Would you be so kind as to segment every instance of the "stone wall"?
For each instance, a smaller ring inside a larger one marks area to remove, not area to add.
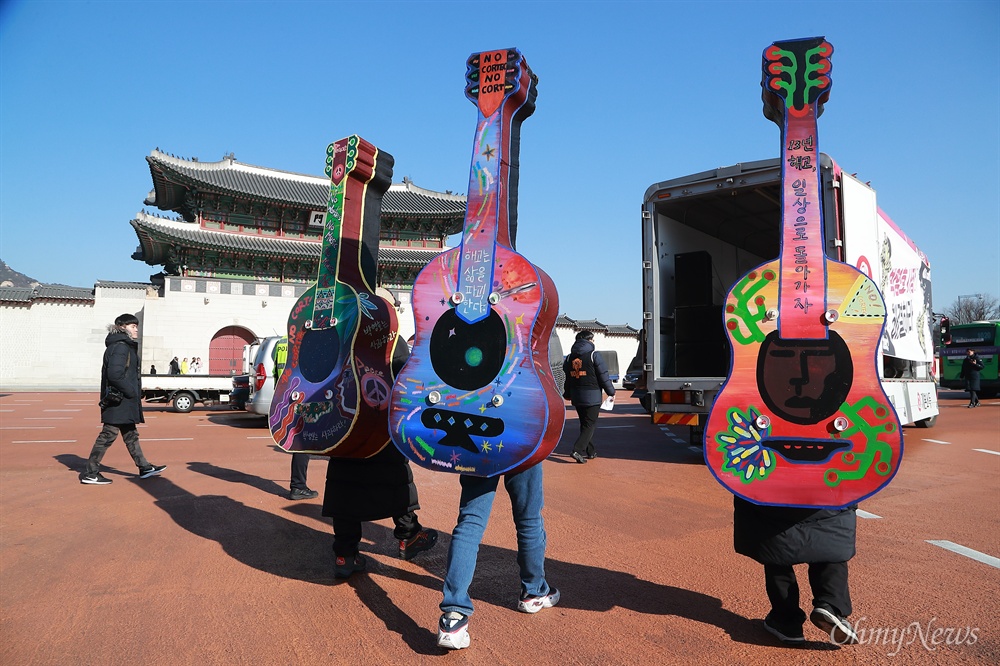
[[[134,313],[140,320],[140,348],[142,373],[147,373],[153,364],[161,375],[167,373],[171,358],[200,357],[208,372],[209,347],[214,335],[230,325],[244,329],[252,339],[287,333],[287,317],[306,286],[276,283],[167,277],[163,290],[131,283],[97,283],[93,302],[35,300],[29,303],[3,303],[0,307],[0,390],[98,390],[107,327],[122,313]],[[622,378],[638,346],[637,338],[594,332],[597,350],[616,350]],[[400,338],[407,341],[415,332],[409,292],[396,291]],[[576,329],[559,325],[555,328],[565,356],[575,340]]]

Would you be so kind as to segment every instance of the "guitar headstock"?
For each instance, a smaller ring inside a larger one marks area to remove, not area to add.
[[[351,135],[327,145],[325,173],[331,180],[334,185],[339,185],[347,174],[354,170],[357,158],[358,146],[361,141],[360,137],[356,135]]]
[[[832,69],[830,58],[834,48],[822,37],[774,42],[763,51],[762,96],[764,103],[764,116],[781,126],[785,112],[797,116],[803,116],[810,105],[816,105],[816,117],[822,114],[824,104],[828,99],[832,82],[829,75]]]
[[[511,48],[488,51],[473,54],[467,59],[466,95],[480,110],[484,117],[490,116],[508,100],[515,100],[518,106],[522,106],[521,113],[527,115],[533,111],[536,92],[537,78],[518,49]]]

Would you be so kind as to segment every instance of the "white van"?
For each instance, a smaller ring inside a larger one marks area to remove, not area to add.
[[[271,336],[263,339],[256,351],[250,373],[250,396],[246,403],[246,410],[259,415],[268,416],[278,377],[282,368],[276,368],[276,353],[279,343],[287,345],[287,336]]]

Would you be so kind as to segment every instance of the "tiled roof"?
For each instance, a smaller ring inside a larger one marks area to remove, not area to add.
[[[222,249],[233,252],[240,252],[290,258],[319,259],[322,249],[322,243],[318,241],[306,241],[203,229],[192,223],[167,219],[140,212],[130,223],[136,231],[145,249],[156,244],[170,244],[178,242],[202,249]],[[387,248],[379,247],[379,262],[408,265],[425,265],[442,250],[419,248]]]
[[[557,318],[556,322],[556,326],[564,326],[575,327],[576,323],[575,321],[564,314],[560,314]]]
[[[590,320],[575,320],[575,327],[580,330],[603,331],[607,331],[607,326],[595,319]]]
[[[154,285],[150,283],[146,283],[123,281],[103,280],[99,280],[95,283],[95,287],[116,288],[131,288],[144,290]]]
[[[614,324],[609,324],[607,327],[607,333],[611,335],[621,335],[634,336],[640,332],[627,324],[622,325]]]
[[[165,210],[177,210],[183,202],[183,188],[173,187],[179,184],[240,197],[247,197],[282,204],[298,205],[311,210],[325,210],[329,196],[330,182],[329,178],[299,174],[241,163],[228,156],[217,162],[204,162],[179,158],[154,150],[147,158],[155,186],[145,203]],[[382,216],[464,219],[466,204],[466,196],[435,192],[416,186],[407,180],[402,183],[392,184],[383,197]]]
[[[94,301],[94,293],[93,289],[51,284],[40,284],[34,287],[0,287],[0,302],[17,303],[28,303],[32,301],[41,299],[52,300]]]

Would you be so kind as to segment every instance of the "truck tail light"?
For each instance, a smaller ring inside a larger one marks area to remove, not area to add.
[[[260,391],[264,384],[266,380],[267,376],[265,370],[264,364],[258,364],[256,368],[255,377],[255,391]]]
[[[688,404],[687,392],[683,391],[659,391],[659,400],[660,404]]]

